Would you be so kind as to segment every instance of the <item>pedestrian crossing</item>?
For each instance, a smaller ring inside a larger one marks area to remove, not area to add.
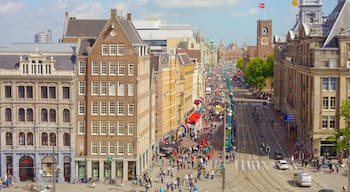
[[[255,170],[277,170],[276,166],[276,162],[275,161],[259,160],[255,160],[251,159],[249,160],[235,160],[232,165],[232,163],[228,163],[229,167],[230,166],[234,168],[232,169],[244,171]],[[291,170],[298,169],[298,168],[292,165],[289,165],[289,169]]]

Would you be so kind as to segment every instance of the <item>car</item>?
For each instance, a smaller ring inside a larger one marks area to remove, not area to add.
[[[287,161],[285,160],[278,160],[276,163],[276,167],[281,170],[284,170],[289,169],[289,165]]]
[[[281,151],[277,150],[274,152],[274,159],[279,160],[283,159],[283,153]]]
[[[293,179],[295,184],[296,185],[302,187],[310,187],[312,184],[312,179],[311,174],[310,176],[307,172],[301,171],[299,172],[295,172],[294,175]]]
[[[335,192],[335,190],[329,189],[322,189],[317,192]]]

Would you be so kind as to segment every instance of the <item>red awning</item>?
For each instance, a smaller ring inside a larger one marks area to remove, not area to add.
[[[201,116],[201,114],[196,111],[192,113],[188,118],[188,122],[192,123],[196,123]]]

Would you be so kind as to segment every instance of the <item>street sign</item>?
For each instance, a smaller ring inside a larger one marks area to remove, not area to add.
[[[283,118],[285,123],[293,123],[297,120],[296,119],[295,115],[288,114],[290,115],[284,115]]]

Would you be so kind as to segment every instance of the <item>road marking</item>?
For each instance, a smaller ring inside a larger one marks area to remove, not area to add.
[[[242,160],[240,161],[241,165],[241,169],[244,170],[245,170],[244,161]]]
[[[260,170],[261,166],[260,168],[260,162],[258,161],[256,161],[256,165],[258,170]]]
[[[268,166],[264,160],[262,163],[263,167],[267,170],[269,169]]]
[[[248,159],[246,163],[247,163],[247,168],[250,170],[251,169],[250,162]]]

